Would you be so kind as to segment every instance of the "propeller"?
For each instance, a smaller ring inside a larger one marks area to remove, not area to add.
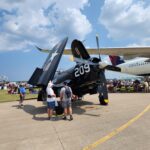
[[[81,64],[85,64],[94,65],[92,66],[96,65],[95,66],[99,64],[97,63],[93,63],[92,61],[84,59],[78,58],[71,56],[70,55],[69,60],[73,62],[75,61],[77,63]],[[104,65],[103,64],[103,66],[104,66]]]
[[[96,34],[96,38],[97,48],[99,52],[99,58],[101,62],[100,52],[99,43],[99,38],[98,34]]]
[[[102,106],[103,105],[107,105],[108,103],[108,94],[107,87],[107,83],[105,75],[104,69],[107,65],[103,62],[102,63],[100,53],[99,42],[99,38],[97,33],[96,38],[97,48],[99,52],[99,57],[100,63],[99,61],[99,66],[101,69],[99,73],[99,79],[100,79],[98,83],[98,90],[99,96],[99,100]]]
[[[97,48],[99,52],[99,58],[91,58],[81,41],[75,40],[72,42],[71,47],[74,58],[74,62],[75,61],[80,64],[87,64],[95,66],[94,68],[98,71],[97,72],[99,77],[97,78],[99,78],[97,82],[97,92],[99,92],[99,100],[102,105],[107,105],[108,103],[108,98],[107,85],[105,76],[104,71],[107,65],[107,64],[101,61],[100,51],[99,44],[99,39],[97,34],[96,37]]]

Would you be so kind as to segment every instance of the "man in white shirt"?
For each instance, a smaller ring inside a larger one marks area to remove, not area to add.
[[[70,120],[73,120],[72,113],[72,108],[71,104],[72,92],[71,88],[68,86],[67,87],[67,82],[64,82],[64,86],[65,87],[61,88],[60,95],[60,99],[62,102],[64,109],[64,115],[63,119],[66,120],[67,118],[67,112],[70,116]]]
[[[46,87],[47,97],[47,107],[48,119],[50,120],[53,114],[53,110],[55,109],[55,102],[56,98],[55,100],[56,96],[52,88],[53,85],[51,81],[48,83],[47,89]]]

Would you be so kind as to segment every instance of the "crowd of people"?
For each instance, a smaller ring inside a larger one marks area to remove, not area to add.
[[[30,85],[25,82],[1,82],[0,85],[0,90],[7,90],[8,94],[19,94],[19,87],[23,85],[26,89],[28,89],[30,94],[37,94],[38,92],[38,91],[34,89],[34,87]]]
[[[113,79],[115,80],[108,80],[107,83],[108,92],[115,92],[113,93],[120,92],[128,93],[133,92],[150,92],[150,81],[149,79],[141,80],[117,80]]]
[[[56,95],[52,87],[53,85],[54,84],[50,81],[46,89],[46,93],[47,109],[48,119],[51,120],[53,119],[54,109],[56,114],[56,106],[57,108],[60,103],[63,110],[63,118],[61,119],[67,120],[67,115],[69,115],[69,120],[73,120],[72,111],[72,107],[71,100],[73,96],[73,95],[71,87],[68,86],[66,82],[64,82],[64,85],[61,89],[59,94],[60,96],[60,101],[57,101],[56,99]],[[150,79],[148,78],[147,78],[143,80],[115,80],[117,79],[111,80],[107,80],[107,86],[108,92],[114,92],[112,93],[122,92],[126,93],[127,92],[150,92]],[[26,89],[30,90],[29,91],[29,93],[33,94],[38,93],[33,87],[25,82],[24,83],[8,82],[6,83],[0,83],[0,89],[3,90],[7,90],[8,92],[8,94],[19,94],[20,99],[19,102],[19,107],[23,106],[23,102],[25,98],[26,93]]]
[[[119,80],[115,79],[111,80],[107,80],[107,84],[108,92],[150,92],[150,80],[148,77],[147,79],[141,80],[135,79],[137,80]],[[38,92],[39,91],[34,88],[34,87],[30,85],[25,82],[9,82],[5,83],[0,83],[0,90],[7,90],[8,94],[19,94],[19,89],[20,85],[23,85],[27,90],[28,88],[29,93],[32,94],[37,94]]]

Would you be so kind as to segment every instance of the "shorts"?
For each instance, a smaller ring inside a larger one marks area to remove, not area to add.
[[[63,108],[66,108],[71,107],[71,100],[66,100],[68,101],[63,101],[62,104]]]
[[[47,102],[47,108],[52,109],[56,108],[55,107],[55,101],[51,101],[53,102]]]

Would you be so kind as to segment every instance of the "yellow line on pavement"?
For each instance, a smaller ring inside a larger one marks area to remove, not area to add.
[[[148,111],[149,111],[150,107],[150,103],[142,112],[132,119],[127,122],[127,123],[116,129],[109,134],[105,136],[102,138],[101,138],[92,144],[89,145],[82,149],[85,150],[91,150],[95,148],[99,145],[105,142],[122,131],[128,127],[137,120]]]

